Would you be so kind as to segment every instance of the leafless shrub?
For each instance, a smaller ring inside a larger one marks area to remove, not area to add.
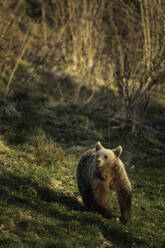
[[[164,17],[165,5],[162,1],[152,1],[147,0],[139,2],[140,11],[132,4],[125,4],[124,1],[119,1],[117,5],[113,0],[110,4],[109,13],[110,23],[114,33],[111,42],[111,58],[115,63],[115,74],[117,86],[123,99],[123,104],[126,122],[131,120],[135,124],[139,116],[142,116],[146,109],[150,90],[155,86],[162,83],[165,75],[165,59],[164,55],[165,49],[165,28],[164,30],[165,21]],[[115,14],[116,10],[119,14],[119,19]]]
[[[71,75],[81,78],[78,83],[74,96],[74,101],[78,102],[82,86],[86,85],[86,86],[90,88],[94,88],[97,76],[99,71],[100,65],[100,57],[102,56],[102,52],[104,48],[104,34],[102,16],[104,12],[105,6],[106,1],[97,1],[97,2],[93,0],[89,1],[85,0],[78,1],[74,0],[67,0],[66,2],[58,1],[58,7],[60,15],[60,24],[61,22],[63,27],[61,31],[63,35],[62,44],[62,55],[67,66],[65,71]],[[90,95],[86,100],[87,103],[92,99],[93,95],[93,90]]]

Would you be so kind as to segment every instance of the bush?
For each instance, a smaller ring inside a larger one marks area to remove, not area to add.
[[[46,166],[53,165],[54,163],[63,161],[65,155],[63,150],[61,147],[56,145],[54,141],[51,137],[47,137],[45,133],[41,130],[40,130],[38,135],[34,137],[33,143],[34,151],[34,156],[36,164],[42,166]]]

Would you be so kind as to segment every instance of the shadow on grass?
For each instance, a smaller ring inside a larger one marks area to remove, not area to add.
[[[90,230],[90,225],[94,226],[100,230],[104,238],[110,242],[116,245],[121,245],[121,247],[132,247],[133,243],[145,245],[143,241],[139,241],[133,234],[125,231],[123,225],[112,220],[106,220],[100,216],[94,213],[86,212],[84,208],[74,197],[68,196],[61,192],[57,192],[45,186],[41,186],[36,182],[27,177],[16,176],[10,173],[6,173],[5,175],[1,175],[0,180],[0,201],[6,203],[6,207],[9,208],[19,207],[27,210],[31,212],[34,211],[39,216],[41,215],[50,220],[52,226],[49,228],[50,224],[42,223],[43,227],[39,227],[43,230],[47,230],[54,235],[54,231],[56,233],[61,232],[60,228],[64,228],[68,234],[70,225],[75,220],[81,228],[82,232],[87,228]],[[17,220],[18,224],[18,228],[24,229],[28,230],[28,224],[21,221]],[[35,223],[33,220],[29,220],[36,231],[41,222],[37,224],[35,217]],[[92,236],[93,236],[93,231],[90,231]],[[78,232],[77,230],[74,231]]]

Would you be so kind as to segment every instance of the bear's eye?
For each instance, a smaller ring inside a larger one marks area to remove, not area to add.
[[[103,157],[106,159],[109,157],[106,155]]]

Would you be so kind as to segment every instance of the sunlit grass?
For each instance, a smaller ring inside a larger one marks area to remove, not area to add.
[[[0,247],[84,247],[163,247],[164,238],[165,206],[164,198],[165,192],[164,177],[165,169],[148,166],[145,162],[139,160],[135,167],[127,166],[127,170],[134,189],[133,197],[132,216],[132,221],[125,226],[119,222],[118,218],[120,214],[118,203],[115,193],[110,194],[112,210],[117,217],[111,220],[106,219],[96,213],[86,212],[82,204],[77,200],[78,192],[76,183],[75,174],[77,159],[72,153],[71,157],[65,158],[63,162],[55,163],[50,166],[38,166],[35,162],[29,163],[26,148],[23,152],[14,146],[11,152],[1,152],[0,157],[0,161],[1,165],[0,170],[0,213]]]

